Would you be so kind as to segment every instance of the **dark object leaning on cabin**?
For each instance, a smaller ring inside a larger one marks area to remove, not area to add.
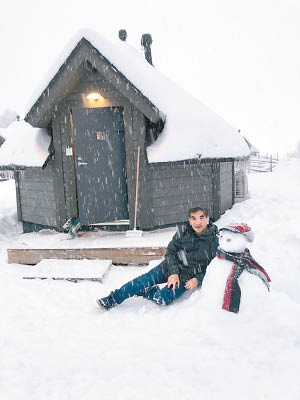
[[[55,153],[55,150],[53,140],[53,135],[51,132],[51,141],[49,146],[48,149],[49,154],[48,155],[43,165],[42,164],[42,169],[44,170],[48,164],[50,160],[51,160]]]
[[[162,267],[165,273],[170,276],[172,274],[178,274],[181,280],[186,281],[196,276],[200,285],[206,272],[207,266],[216,255],[218,244],[218,238],[217,236],[218,230],[217,226],[210,222],[205,233],[198,235],[194,232],[188,221],[177,226],[177,231],[167,248],[167,252]]]

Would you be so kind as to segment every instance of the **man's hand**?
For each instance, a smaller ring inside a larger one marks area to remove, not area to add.
[[[186,280],[185,287],[186,289],[191,290],[195,289],[197,288],[199,283],[197,278],[195,277],[191,279],[187,281]]]
[[[169,276],[167,286],[168,284],[168,288],[170,288],[174,290],[179,287],[180,283],[179,276],[178,274],[173,274]]]

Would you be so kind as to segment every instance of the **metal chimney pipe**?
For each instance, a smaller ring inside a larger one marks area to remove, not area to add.
[[[150,34],[143,34],[141,40],[141,45],[142,45],[144,49],[145,58],[153,67],[151,51],[152,38]]]
[[[120,31],[119,29],[119,37],[121,41],[126,41],[127,37],[127,31],[125,29],[121,29]]]

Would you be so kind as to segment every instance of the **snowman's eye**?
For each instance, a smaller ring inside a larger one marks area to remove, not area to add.
[[[231,242],[231,239],[229,238],[226,239],[227,242]]]

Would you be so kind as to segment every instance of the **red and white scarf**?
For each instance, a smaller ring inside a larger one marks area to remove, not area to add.
[[[231,271],[227,279],[223,300],[222,308],[225,310],[237,313],[239,312],[241,293],[240,287],[238,283],[238,279],[243,271],[245,270],[250,273],[258,276],[264,283],[267,287],[268,290],[270,290],[269,282],[271,282],[271,280],[264,268],[259,265],[254,259],[251,255],[249,250],[245,249],[243,253],[233,253],[227,252],[219,248],[217,251],[217,257],[220,259],[224,259],[230,261],[234,263]]]

